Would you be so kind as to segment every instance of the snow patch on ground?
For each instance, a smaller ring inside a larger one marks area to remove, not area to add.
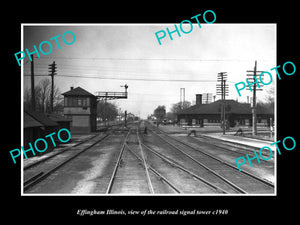
[[[91,168],[85,171],[80,172],[80,173],[84,178],[78,182],[76,186],[72,191],[72,193],[77,194],[84,194],[95,193],[96,191],[95,189],[99,181],[97,179],[105,174],[104,170],[108,165],[111,161],[111,155],[113,154],[108,154],[113,152],[113,147],[106,147],[105,150],[106,154],[102,154],[101,157],[97,157],[89,158],[91,166]]]

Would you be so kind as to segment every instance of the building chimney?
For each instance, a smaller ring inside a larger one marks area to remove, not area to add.
[[[74,88],[75,87],[70,87],[70,90],[73,90]]]
[[[201,105],[202,103],[202,94],[196,94],[196,105]]]

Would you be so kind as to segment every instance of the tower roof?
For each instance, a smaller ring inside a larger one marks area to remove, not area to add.
[[[71,87],[71,90],[68,91],[62,94],[62,95],[67,96],[86,96],[95,97],[95,96],[87,91],[80,87],[75,88]]]

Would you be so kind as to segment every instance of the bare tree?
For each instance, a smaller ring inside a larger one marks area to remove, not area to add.
[[[117,117],[118,113],[118,109],[116,105],[112,103],[106,102],[105,104],[105,101],[99,101],[97,104],[97,116],[101,118],[103,122],[104,121],[106,120],[110,121],[113,120]]]
[[[266,88],[266,92],[267,94],[265,98],[266,102],[270,104],[274,104],[275,91],[273,83],[267,90]]]
[[[171,112],[175,114],[176,114],[180,111],[188,108],[192,105],[191,104],[189,101],[185,101],[183,102],[179,102],[177,103],[172,105]]]
[[[40,83],[41,89],[40,98],[41,110],[42,112],[46,112],[47,106],[47,102],[51,101],[49,100],[51,89],[51,84],[50,79],[43,79]]]
[[[164,105],[160,106],[158,106],[154,111],[154,116],[159,120],[157,121],[161,121],[165,118],[166,114],[166,110]]]
[[[49,79],[45,78],[46,79],[41,80],[37,86],[35,86],[35,93],[36,111],[37,111],[45,113],[49,113],[50,111],[50,104],[51,86],[51,82]],[[63,98],[61,95],[60,91],[54,84],[54,112],[57,112],[61,110],[63,106],[62,100]],[[24,93],[24,108],[27,109],[32,109],[31,102],[31,88],[25,88]]]

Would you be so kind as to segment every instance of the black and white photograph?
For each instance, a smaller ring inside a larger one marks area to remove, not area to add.
[[[23,147],[25,151],[22,160],[22,190],[24,195],[210,195],[276,195],[276,145],[271,145],[276,139],[276,119],[276,70],[270,70],[276,66],[276,24],[201,24],[187,22],[174,24],[22,24],[24,50],[15,56],[22,68],[23,77]],[[286,65],[287,71],[292,69],[292,65]],[[264,70],[270,72],[261,75]]]
[[[297,92],[297,5],[291,2],[220,2],[170,2],[166,5],[161,2],[111,2],[37,2],[33,1],[24,3],[6,3],[2,16],[3,56],[5,71],[2,76],[2,163],[3,212],[3,220],[12,222],[18,218],[22,223],[39,224],[46,222],[80,224],[126,222],[140,222],[172,223],[172,219],[185,224],[190,222],[204,224],[253,222],[260,224],[271,223],[283,220],[294,221],[297,215],[297,176],[299,169],[297,145],[298,123]]]

